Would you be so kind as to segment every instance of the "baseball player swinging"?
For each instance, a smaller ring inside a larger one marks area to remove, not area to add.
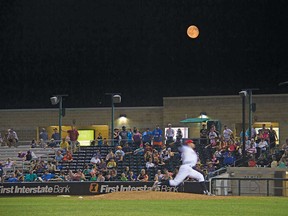
[[[182,161],[182,165],[180,166],[179,171],[176,176],[173,180],[168,180],[160,182],[155,182],[153,186],[154,188],[157,187],[164,185],[171,186],[177,186],[181,184],[187,177],[195,179],[199,182],[202,188],[203,192],[203,194],[208,195],[212,195],[207,189],[205,184],[204,177],[202,174],[194,169],[192,168],[196,165],[197,161],[197,157],[198,159],[196,152],[194,151],[195,147],[195,145],[192,140],[186,140],[184,144],[180,147],[179,146],[179,150],[181,153]]]

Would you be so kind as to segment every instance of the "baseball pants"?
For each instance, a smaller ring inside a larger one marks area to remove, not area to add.
[[[187,177],[195,179],[199,182],[203,182],[204,180],[204,176],[199,172],[195,170],[189,165],[181,165],[179,169],[179,171],[176,176],[173,180],[169,180],[170,187],[171,186],[177,186],[183,182]]]

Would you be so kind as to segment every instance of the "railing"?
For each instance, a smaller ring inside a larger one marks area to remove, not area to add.
[[[276,196],[288,196],[288,178],[231,178],[222,178],[214,177],[209,180],[209,190],[217,195],[239,195],[237,196],[246,195],[260,196],[262,195],[271,196],[269,195]],[[217,181],[220,181],[220,184],[217,184]]]

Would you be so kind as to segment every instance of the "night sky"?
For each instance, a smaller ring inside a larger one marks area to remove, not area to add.
[[[0,89],[1,97],[0,108],[52,108],[49,98],[56,94],[69,94],[63,104],[67,107],[98,107],[111,105],[110,98],[105,93],[122,93],[122,102],[119,106],[162,106],[162,97],[220,95],[235,95],[244,88],[260,88],[255,94],[288,93],[288,87],[278,87],[279,82],[288,81],[288,35],[287,30],[288,12],[288,1],[272,0],[130,0],[93,0],[89,1],[69,0],[40,0],[28,1],[0,0],[0,68],[1,82]],[[185,32],[190,25],[196,25],[200,31],[199,37],[191,40]]]

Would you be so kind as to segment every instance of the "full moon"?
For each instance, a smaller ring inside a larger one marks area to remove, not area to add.
[[[193,39],[198,37],[199,35],[199,30],[197,26],[193,25],[192,25],[188,27],[187,31],[187,35],[191,38],[193,38]]]

